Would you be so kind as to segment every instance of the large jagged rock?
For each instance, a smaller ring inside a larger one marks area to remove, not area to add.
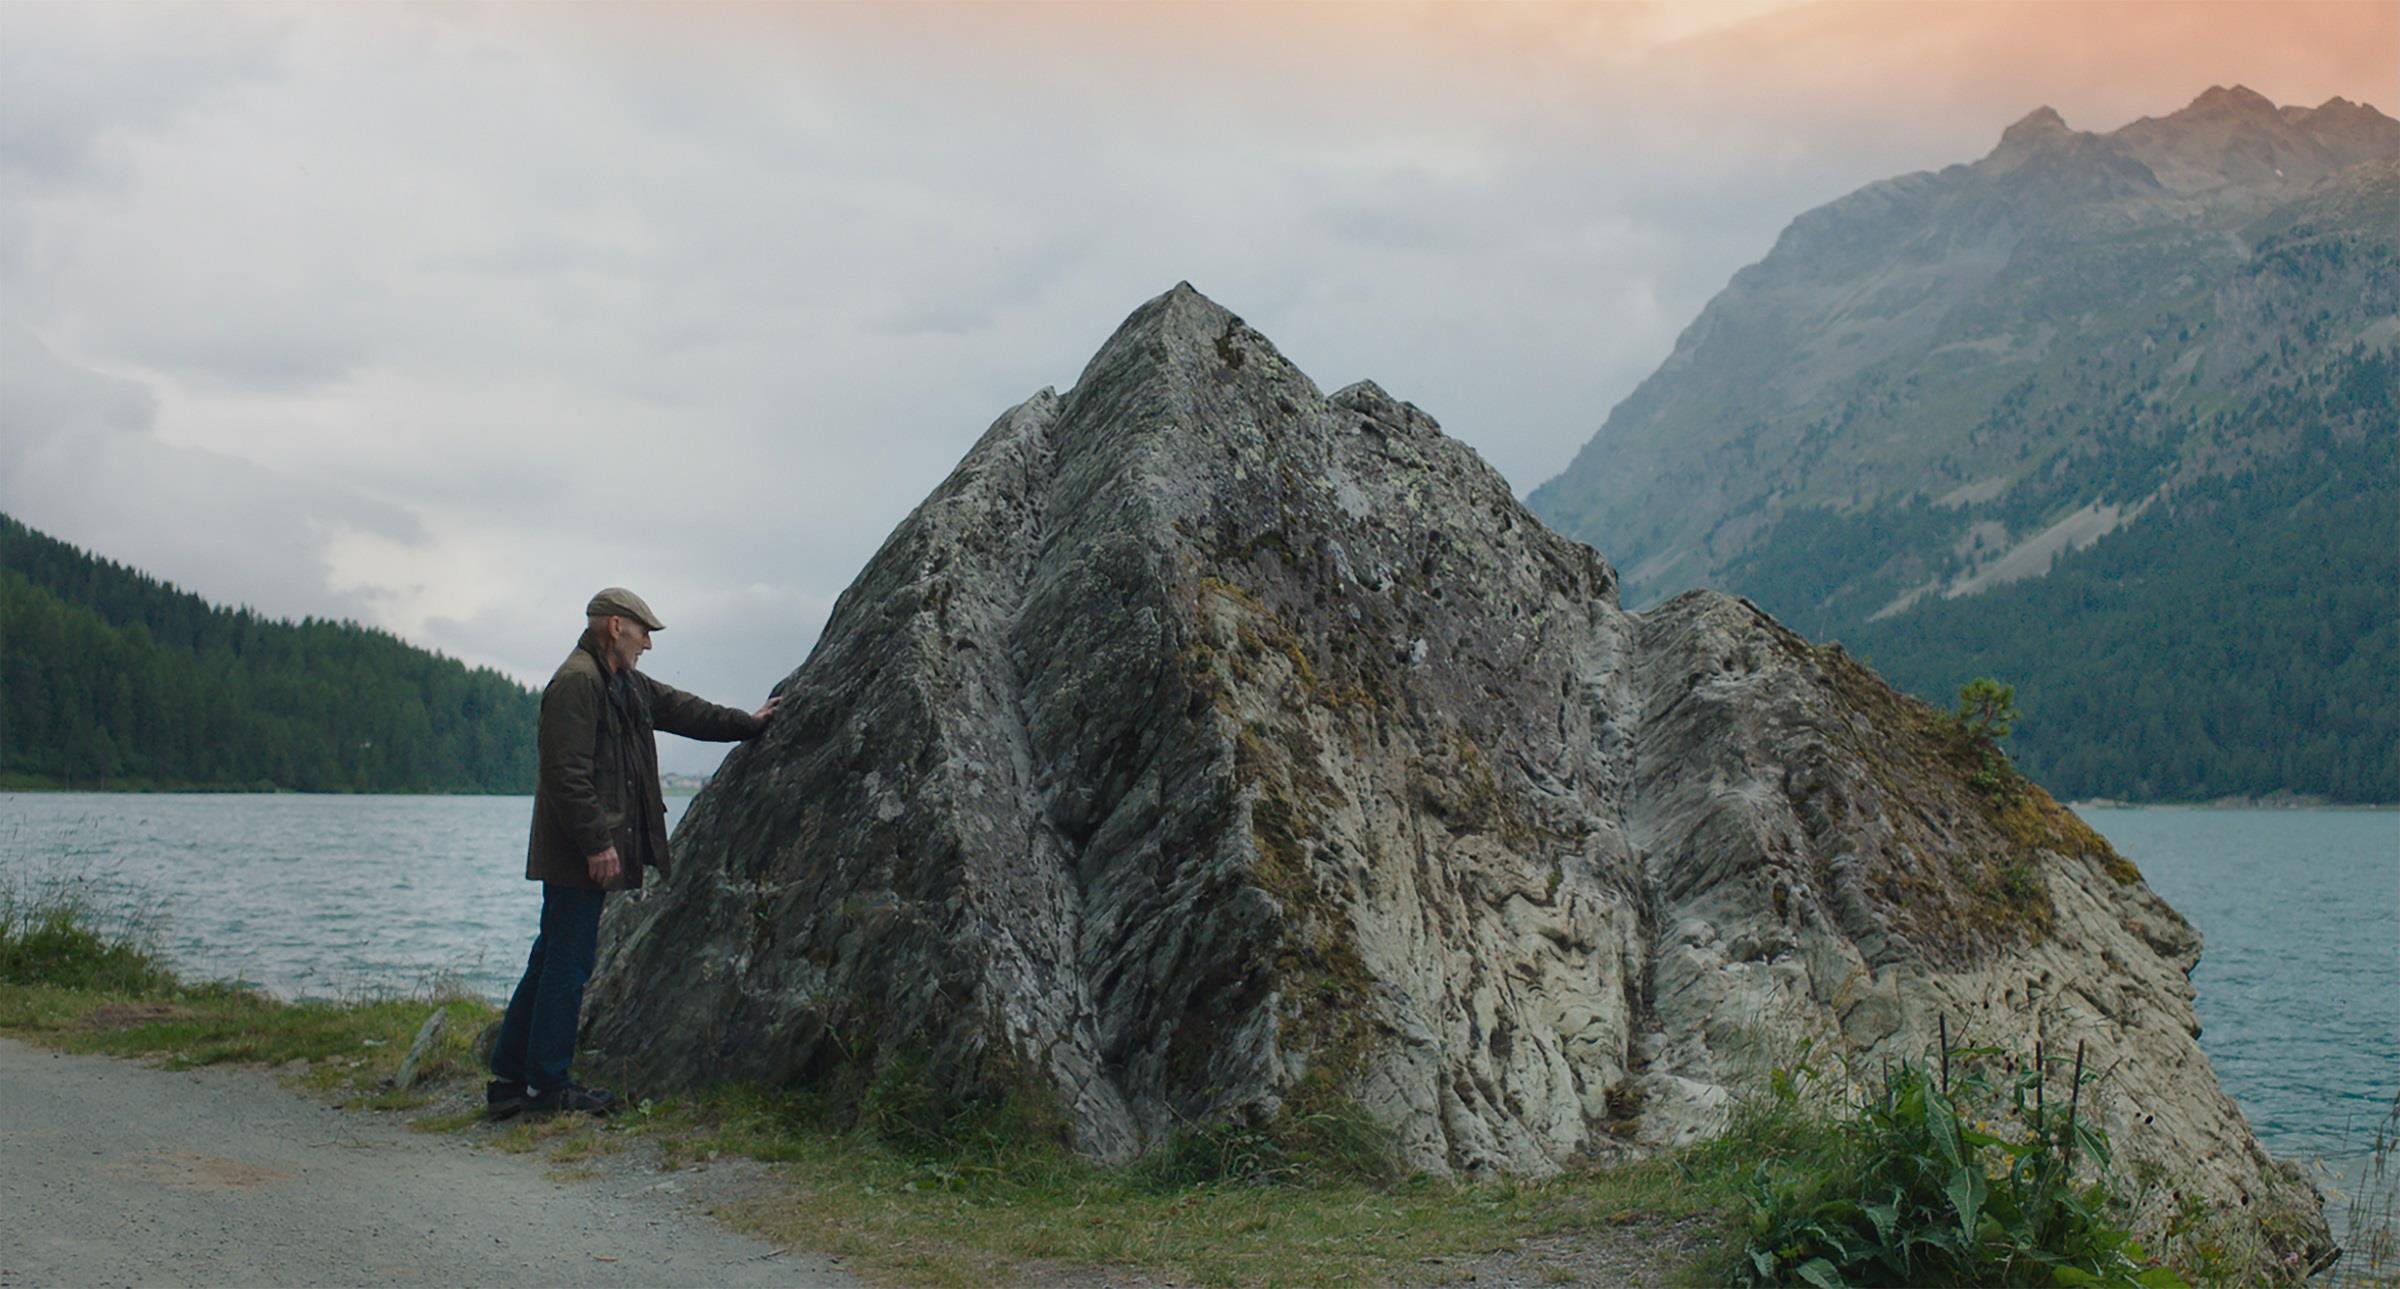
[[[2198,1050],[2188,977],[2199,939],[2100,838],[2030,785],[2004,806],[1967,783],[1976,761],[1922,704],[1900,697],[1837,649],[1811,647],[1744,601],[1695,591],[1639,616],[1622,611],[1611,566],[1540,524],[1475,454],[1370,383],[1326,396],[1242,321],[1184,285],[1138,309],[1063,397],[1045,390],[1001,417],[843,595],[815,652],[782,686],[786,715],[730,757],[680,825],[673,878],[611,907],[587,1017],[586,1053],[643,1091],[732,1079],[799,1084],[901,1064],[963,1093],[1029,1086],[1055,1099],[1080,1150],[1121,1162],[1188,1126],[1349,1101],[1387,1124],[1414,1169],[1538,1173],[1714,1132],[1735,1096],[1802,1047],[1858,1064],[1922,1057],[1942,1016],[1958,1040],[2087,1052],[2108,1077],[2097,1108],[2136,1170],[2208,1205],[2270,1208],[2309,1233],[2315,1197],[2265,1157]]]

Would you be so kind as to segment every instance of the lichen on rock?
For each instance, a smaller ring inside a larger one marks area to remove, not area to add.
[[[2145,1204],[2260,1205],[2316,1222],[2314,1193],[2264,1155],[2197,1048],[2189,978],[2199,939],[2100,838],[2030,784],[1996,803],[1934,714],[1835,649],[1811,646],[1744,601],[1695,591],[1640,615],[1622,609],[1610,565],[1535,520],[1499,475],[1417,409],[1364,382],[1327,396],[1240,319],[1183,285],[1136,310],[1063,396],[1046,390],[1003,415],[845,591],[812,655],[780,685],[786,714],[731,756],[682,821],[671,880],[611,907],[585,1025],[590,1057],[646,1090],[739,1079],[781,1085],[864,1079],[901,1063],[958,1096],[1036,1092],[1085,1154],[1123,1162],[1195,1125],[1273,1125],[1299,1108],[1339,1103],[1371,1116],[1412,1170],[1536,1174],[1709,1135],[1763,1072],[1760,1054],[1811,1041],[1864,1063],[1921,1056],[1941,1016],[1971,1042],[2089,1044],[2120,1154],[2175,1181]]]

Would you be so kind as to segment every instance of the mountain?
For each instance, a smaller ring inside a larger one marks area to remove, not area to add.
[[[526,792],[532,790],[537,698],[528,689],[489,669],[476,669],[352,623],[310,619],[295,623],[224,608],[0,517],[0,775],[21,786],[284,789],[307,791]]]
[[[1046,389],[1002,415],[844,591],[815,650],[779,687],[785,715],[730,755],[680,823],[669,877],[608,912],[583,1035],[587,1058],[637,1092],[735,1079],[854,1097],[1031,1098],[1083,1152],[1119,1161],[1222,1124],[1298,1133],[1327,1122],[1370,1124],[1406,1167],[1440,1173],[1546,1172],[1712,1134],[1777,1053],[1813,1046],[1824,1064],[1922,1058],[1940,1028],[2018,1051],[2083,1041],[2111,1078],[2082,1102],[2113,1132],[2121,1161],[2165,1181],[2142,1199],[2152,1231],[2182,1204],[2275,1218],[2276,1241],[2322,1239],[2312,1192],[2262,1153],[2196,1044],[2189,978],[2200,940],[2107,843],[1932,709],[1898,695],[1841,650],[1813,646],[1742,600],[1700,591],[1630,614],[1604,559],[1541,525],[1495,472],[1419,410],[1366,382],[1326,395],[1245,323],[1185,284],[1137,309],[1062,396]]]
[[[2157,798],[2300,792],[2347,800],[2400,800],[2400,703],[2380,679],[2400,671],[2400,638],[2389,628],[2400,578],[2387,554],[2400,540],[2400,489],[2393,488],[2393,345],[2400,340],[2400,124],[2361,103],[2282,108],[2241,87],[2212,89],[2180,111],[2101,134],[2075,131],[2046,107],[2013,124],[1981,161],[1879,182],[1795,219],[1763,261],[1741,270],[1563,472],[1527,499],[1550,523],[1619,557],[1636,603],[1708,581],[1749,596],[1808,634],[1839,637],[1937,701],[1980,670],[2016,681],[2026,713],[2018,748],[2026,768],[2067,794]]]

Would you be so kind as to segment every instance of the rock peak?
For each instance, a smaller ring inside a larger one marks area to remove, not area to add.
[[[2237,114],[2248,115],[2265,114],[2271,116],[2278,115],[2275,103],[2262,95],[2238,83],[2230,87],[2212,85],[2183,109],[2171,115],[2170,119],[2191,115]]]
[[[2004,138],[2012,134],[2054,134],[2071,132],[2061,115],[2052,107],[2044,105],[2035,109],[2011,125],[2004,133]]]
[[[1145,302],[1128,316],[1111,339],[1129,334],[1152,334],[1167,331],[1205,331],[1208,324],[1240,323],[1237,316],[1186,281],[1180,282]]]
[[[2391,125],[2394,120],[2369,103],[2333,96],[2313,109],[2303,109],[2311,119],[2322,122],[2339,122],[2360,124],[2371,128]]]
[[[2080,137],[2077,132],[2072,130],[2056,110],[2046,105],[2034,110],[2008,127],[1991,153],[1986,156],[1984,164],[1993,170],[2002,171],[2014,169],[2037,152]]]
[[[2170,193],[2254,203],[2266,194],[2296,190],[2355,164],[2400,153],[2400,128],[2372,110],[2335,97],[2318,108],[2280,107],[2247,86],[2211,86],[2183,108],[2163,117],[2144,117],[2107,136],[2107,143],[2145,164]]]
[[[1096,373],[1115,369],[1126,363],[1171,364],[1179,359],[1202,359],[1214,350],[1216,339],[1244,326],[1241,319],[1184,280],[1148,300],[1126,317],[1091,360],[1077,386],[1087,385]]]

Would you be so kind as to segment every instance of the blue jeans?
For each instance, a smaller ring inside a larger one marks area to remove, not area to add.
[[[537,1092],[567,1087],[577,1036],[582,995],[595,962],[598,929],[605,891],[545,883],[540,927],[529,956],[526,970],[507,1007],[492,1058],[492,1075],[501,1082],[527,1084]]]

